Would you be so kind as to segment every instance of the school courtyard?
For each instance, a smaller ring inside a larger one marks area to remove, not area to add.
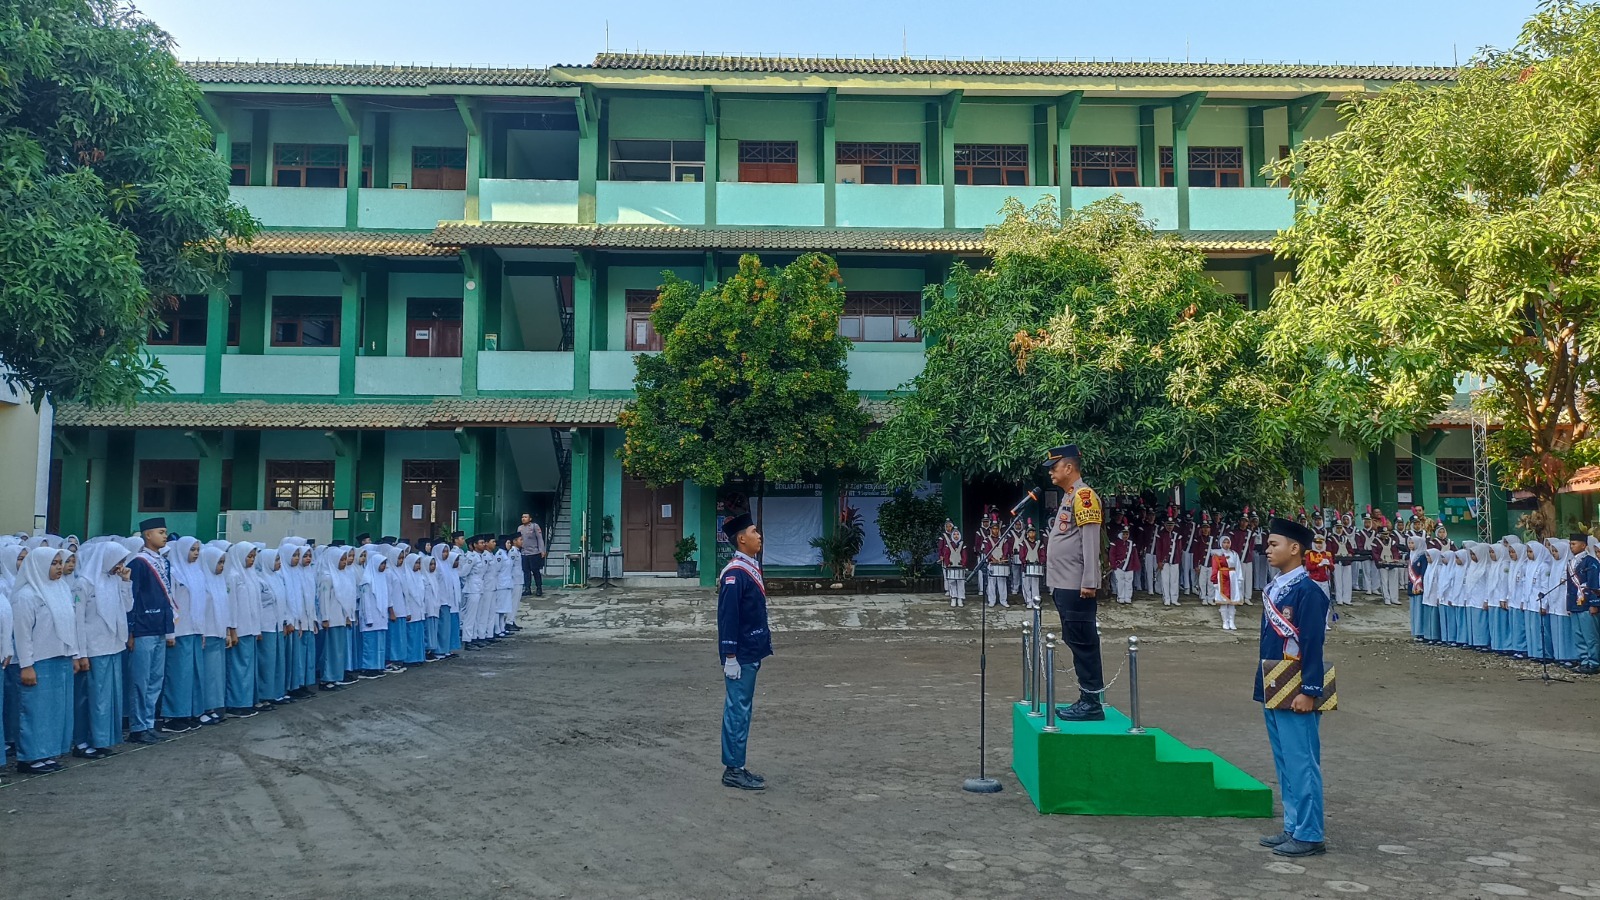
[[[720,787],[716,736],[723,691],[711,644],[716,604],[708,592],[638,589],[555,593],[523,607],[524,633],[491,649],[90,764],[0,788],[0,897],[432,898],[437,897],[1016,897],[1185,898],[1600,896],[1594,837],[1600,818],[1600,679],[1549,686],[1517,679],[1537,670],[1495,658],[1410,645],[1397,609],[1358,604],[1331,635],[1328,656],[1339,668],[1342,710],[1323,721],[1330,854],[1292,864],[1255,845],[1275,821],[1040,817],[1010,772],[1008,703],[1019,694],[1018,609],[990,619],[988,768],[1006,790],[986,797],[959,790],[977,768],[978,612],[901,596],[774,598],[775,656],[761,672],[749,760],[771,786],[755,795]],[[1104,612],[1107,672],[1117,671],[1129,631],[1140,634],[1144,719],[1195,746],[1209,747],[1270,784],[1272,767],[1258,707],[1249,701],[1258,606],[1244,608],[1237,636],[1217,631],[1214,612],[1187,603],[1175,611],[1147,602]],[[1114,705],[1126,707],[1126,675],[1108,691]]]

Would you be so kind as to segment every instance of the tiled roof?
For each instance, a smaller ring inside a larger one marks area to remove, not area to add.
[[[285,85],[372,87],[426,87],[439,85],[544,87],[553,86],[545,68],[483,68],[459,66],[428,66],[393,64],[360,64],[242,61],[192,61],[181,63],[184,70],[201,84]]]
[[[152,400],[132,407],[92,407],[75,403],[62,403],[55,408],[55,424],[61,427],[132,428],[279,429],[419,429],[487,425],[565,426],[614,424],[626,400],[614,398],[581,400],[564,398],[459,398],[417,403],[270,402],[259,400],[208,402]]]
[[[985,248],[984,231],[969,229],[811,228],[728,228],[663,225],[571,225],[446,222],[432,233],[435,243],[453,246],[476,246],[611,249],[826,251],[981,253]],[[1228,231],[1224,232],[1191,232],[1183,235],[1184,240],[1208,251],[1269,251],[1272,232]]]
[[[735,56],[676,54],[601,53],[590,66],[561,66],[557,69],[594,69],[695,72],[1000,77],[1094,77],[1362,79],[1380,81],[1445,81],[1454,80],[1457,71],[1454,67],[1371,65],[1260,63],[1125,62],[1038,60],[976,60],[897,58],[809,58],[778,56]]]
[[[344,256],[454,256],[460,251],[458,247],[434,242],[432,234],[427,232],[414,233],[359,231],[263,231],[258,232],[248,244],[230,242],[229,251],[243,255],[321,255]]]

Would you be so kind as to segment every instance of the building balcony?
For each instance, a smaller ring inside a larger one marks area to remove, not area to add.
[[[602,181],[597,184],[597,221],[602,224],[657,224],[696,226],[705,224],[706,184],[696,182],[644,182]]]
[[[578,223],[579,186],[577,181],[559,181],[512,179],[481,179],[480,184],[480,218],[484,221],[572,224]]]
[[[230,354],[222,356],[220,390],[222,394],[275,395],[304,395],[333,396],[339,393],[339,357],[336,351],[317,351],[317,356],[306,353]]]
[[[1179,227],[1178,216],[1178,200],[1176,188],[1143,187],[1073,187],[1071,191],[1071,203],[1074,208],[1082,208],[1093,202],[1113,196],[1120,195],[1126,202],[1140,204],[1144,216],[1151,221],[1157,230],[1175,230]],[[1245,189],[1223,189],[1237,192]]]
[[[478,387],[480,391],[560,392],[574,390],[574,352],[496,351],[478,353]]]
[[[242,205],[266,227],[281,227],[335,229],[345,228],[346,222],[346,190],[342,188],[275,187],[270,186],[231,186],[230,197]]]
[[[460,396],[462,384],[461,357],[357,357],[355,361],[355,394],[362,395],[415,396]]]
[[[942,185],[837,184],[835,188],[836,222],[839,227],[931,228],[942,228],[944,223],[944,189]]]
[[[852,390],[864,392],[884,392],[898,389],[920,374],[925,365],[924,347],[921,343],[878,344],[857,345],[849,351],[846,364],[848,369],[848,387]]]
[[[634,378],[636,370],[635,356],[642,355],[635,351],[593,351],[591,355],[591,388],[596,391],[617,391],[632,392],[634,388]]]
[[[722,182],[717,185],[717,223],[723,226],[757,226],[800,227],[825,225],[824,184],[777,184]]]
[[[466,191],[372,188],[364,188],[359,191],[359,226],[364,229],[381,229],[432,230],[441,221],[460,221],[464,216]]]
[[[1193,230],[1244,230],[1273,231],[1287,228],[1293,223],[1294,205],[1287,188],[1190,188],[1190,225]]]
[[[171,386],[173,393],[183,395],[204,393],[205,359],[204,347],[190,348],[148,348],[165,369],[167,380]]]
[[[1001,211],[1007,199],[1015,198],[1026,207],[1031,207],[1044,197],[1059,199],[1059,187],[1049,185],[1032,186],[958,185],[954,189],[956,206],[955,213],[955,227],[965,229],[975,229],[999,224],[1003,218]]]

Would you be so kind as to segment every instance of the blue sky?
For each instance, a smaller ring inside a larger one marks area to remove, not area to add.
[[[526,66],[587,62],[609,42],[612,50],[848,56],[916,56],[1340,62],[1422,64],[1466,62],[1481,45],[1511,45],[1537,0],[1240,0],[1218,4],[1183,0],[1081,0],[990,2],[983,0],[870,3],[859,0],[809,0],[797,6],[770,2],[548,2],[544,0],[450,0],[439,7],[388,0],[275,0],[270,4],[218,4],[213,0],[144,0],[135,4],[176,38],[182,59],[306,60]]]

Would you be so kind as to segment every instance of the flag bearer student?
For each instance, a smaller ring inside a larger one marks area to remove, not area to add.
[[[520,534],[507,535],[504,545],[505,558],[502,564],[501,585],[498,613],[498,632],[504,634],[520,631],[520,626],[516,624],[516,613],[520,604],[519,579],[523,569],[521,544],[522,540]]]
[[[1330,608],[1329,596],[1309,579],[1304,564],[1304,551],[1313,538],[1309,529],[1296,523],[1274,518],[1269,529],[1268,558],[1277,575],[1264,589],[1259,649],[1255,667],[1254,699],[1265,704],[1261,661],[1284,659],[1300,659],[1302,685],[1289,710],[1263,709],[1284,808],[1283,832],[1262,838],[1260,843],[1283,857],[1318,856],[1326,851],[1323,815],[1323,787],[1320,760],[1320,717],[1313,707],[1323,692],[1325,628]]]
[[[202,636],[199,692],[203,711],[199,718],[201,725],[220,724],[226,716],[227,652],[238,641],[230,625],[231,617],[229,595],[224,577],[227,544],[222,541],[202,546],[199,561],[206,598],[201,630]]]
[[[1211,552],[1209,572],[1213,588],[1214,601],[1219,607],[1222,630],[1236,631],[1235,618],[1236,607],[1243,601],[1243,583],[1240,577],[1241,565],[1238,554],[1233,551],[1231,538],[1225,534],[1219,540],[1219,547]]]
[[[129,741],[133,743],[158,743],[162,739],[155,733],[157,704],[164,686],[167,649],[175,645],[175,608],[171,563],[163,554],[169,536],[164,518],[152,517],[138,524],[143,545],[129,563],[133,604],[128,616],[130,637],[126,676],[129,728]],[[168,723],[167,731],[182,733],[195,727],[182,723]]]
[[[1239,567],[1237,575],[1241,587],[1240,594],[1240,603],[1248,606],[1255,589],[1255,561],[1257,549],[1254,532],[1249,523],[1249,508],[1246,507],[1238,522],[1236,529],[1229,533],[1232,548],[1239,557]]]
[[[1053,484],[1064,493],[1049,537],[1047,579],[1062,625],[1062,636],[1071,651],[1080,694],[1079,701],[1058,712],[1065,721],[1102,721],[1105,717],[1101,699],[1104,686],[1099,636],[1096,625],[1098,588],[1101,582],[1101,531],[1104,513],[1100,498],[1082,477],[1080,455],[1076,445],[1063,445],[1050,449],[1043,464]]]
[[[56,757],[67,754],[73,744],[73,676],[83,668],[76,628],[76,617],[71,589],[65,578],[66,551],[41,546],[33,548],[22,562],[11,597],[16,655],[15,664],[19,666],[20,710],[16,769],[21,774],[45,774],[62,768]]]
[[[159,705],[160,717],[158,729],[163,733],[182,733],[200,726],[199,718],[205,710],[200,693],[202,681],[202,659],[201,650],[207,601],[204,579],[199,562],[201,543],[191,535],[173,539],[164,556],[171,575],[171,594],[174,611],[174,638],[166,652],[163,685]]]
[[[1327,541],[1323,535],[1316,534],[1311,545],[1305,552],[1303,563],[1311,580],[1331,598],[1331,579],[1334,568],[1333,554],[1326,548]]]
[[[1158,583],[1164,606],[1179,606],[1180,570],[1184,564],[1184,543],[1176,528],[1176,524],[1169,514],[1162,527],[1156,543],[1156,551],[1153,558],[1159,569]]]
[[[1119,531],[1117,538],[1111,543],[1108,553],[1108,565],[1111,570],[1114,591],[1118,603],[1129,604],[1132,600],[1135,577],[1139,569],[1139,553],[1128,528],[1125,524]]]
[[[944,578],[945,592],[953,609],[964,605],[966,590],[966,576],[965,572],[966,554],[964,542],[958,530],[950,519],[946,519],[943,532],[939,541],[939,556]]]
[[[1038,574],[1028,574],[1029,570],[1042,573],[1046,558],[1045,545],[1029,518],[1024,537],[1016,543],[1014,550],[1014,565],[1020,565],[1022,569],[1022,594],[1027,609],[1038,609],[1040,604],[1042,575]],[[1129,588],[1131,596],[1131,579]]]
[[[121,743],[124,699],[123,661],[128,635],[128,614],[132,607],[131,574],[124,566],[134,552],[113,539],[87,543],[80,548],[76,598],[76,626],[79,654],[84,662],[75,676],[74,731],[73,756],[95,760],[113,754],[113,747]]]
[[[772,655],[772,650],[763,577],[758,559],[763,541],[749,514],[744,513],[724,521],[723,531],[735,549],[735,554],[719,576],[718,613],[717,617],[719,657],[725,678],[725,701],[722,725],[722,785],[745,790],[764,790],[765,778],[746,769],[746,754],[757,675],[764,659]]]
[[[1570,558],[1566,570],[1566,587],[1567,607],[1575,638],[1578,665],[1576,671],[1584,675],[1600,674],[1600,563],[1590,551],[1589,536],[1574,532],[1569,537]]]
[[[262,626],[262,586],[255,565],[260,549],[248,542],[238,542],[230,546],[225,553],[224,580],[228,596],[229,627],[236,640],[227,651],[226,712],[229,717],[247,718],[272,707],[259,702],[257,698],[258,658]]]

